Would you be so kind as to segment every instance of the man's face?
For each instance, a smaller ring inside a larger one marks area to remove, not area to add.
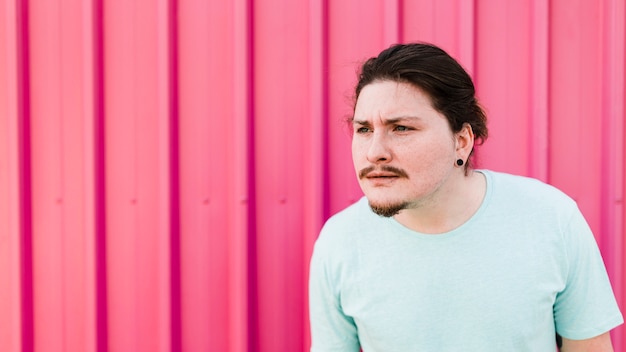
[[[438,193],[445,192],[445,184],[454,169],[454,163],[457,158],[455,137],[445,116],[434,109],[430,97],[421,90],[408,83],[402,83],[394,81],[376,81],[362,88],[356,104],[353,124],[354,130],[352,144],[353,161],[360,185],[374,211],[382,216],[392,216],[402,209],[419,207],[435,199]]]

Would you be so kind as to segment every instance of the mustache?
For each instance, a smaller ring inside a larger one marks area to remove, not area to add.
[[[366,177],[371,173],[375,171],[381,171],[394,174],[395,175],[399,177],[403,177],[408,178],[408,174],[403,170],[392,166],[384,165],[377,168],[376,166],[371,166],[364,168],[360,170],[358,175],[360,180]]]

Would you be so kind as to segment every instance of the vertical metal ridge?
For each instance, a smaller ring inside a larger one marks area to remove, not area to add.
[[[459,55],[461,60],[464,64],[465,68],[472,77],[475,77],[474,73],[476,70],[476,30],[477,32],[476,23],[477,22],[476,15],[476,0],[469,1],[459,1],[459,24],[458,41]]]
[[[20,257],[21,313],[21,343],[23,352],[32,352],[34,348],[34,313],[32,231],[32,191],[31,187],[32,177],[31,173],[30,126],[30,76],[29,72],[30,66],[29,47],[29,13],[27,0],[17,0],[16,7],[16,17],[17,93],[17,131],[18,173],[19,215]]]
[[[527,144],[529,151],[528,168],[530,175],[543,181],[548,182],[548,123],[549,119],[548,78],[548,64],[549,60],[548,51],[548,46],[549,31],[548,27],[549,19],[548,4],[541,0],[532,0],[531,5],[531,41],[530,45],[532,52],[530,60],[530,66],[531,74],[529,88],[530,107],[531,115],[528,120],[530,125]]]
[[[106,162],[105,130],[104,73],[105,69],[104,56],[104,49],[103,0],[93,0],[90,16],[92,20],[90,29],[92,34],[92,46],[85,49],[92,51],[91,62],[87,63],[93,67],[92,78],[92,93],[93,105],[92,109],[93,117],[92,143],[93,153],[93,198],[94,244],[94,258],[95,304],[96,352],[108,352],[108,299],[107,295],[108,287],[107,277],[106,204],[106,181],[105,176]]]
[[[169,224],[170,242],[169,254],[170,260],[169,266],[170,274],[170,327],[171,331],[170,348],[172,352],[182,352],[181,280],[180,205],[180,179],[179,172],[180,168],[179,155],[179,116],[178,41],[178,3],[174,0],[167,0],[167,20],[168,32],[167,52],[168,85],[167,89],[168,97],[168,132],[169,146],[168,150],[169,166],[169,179],[168,186],[170,207],[169,212],[170,220]]]
[[[330,67],[330,47],[329,34],[330,30],[329,7],[329,0],[322,0],[322,44],[323,48],[322,63],[322,127],[322,166],[322,202],[321,206],[322,216],[322,220],[326,220],[330,215],[330,183],[329,136],[329,129],[330,103],[329,99],[330,91],[330,81],[329,77]]]
[[[384,46],[389,46],[396,43],[400,42],[400,34],[402,21],[401,20],[400,4],[401,0],[396,0],[394,1],[387,1],[383,2],[383,34]]]
[[[624,169],[625,165],[624,156],[624,120],[625,112],[623,102],[625,94],[625,82],[626,78],[624,66],[626,39],[624,23],[625,7],[623,1],[615,0],[603,0],[602,57],[602,129],[601,148],[602,152],[601,167],[601,197],[600,212],[601,222],[600,244],[614,290],[618,298],[618,302],[622,303],[625,297],[624,286],[624,241],[623,237],[624,229]],[[624,335],[614,333],[614,349],[621,352],[624,348]]]
[[[233,275],[229,289],[233,298],[229,308],[232,317],[229,327],[231,350],[239,352],[258,350],[258,314],[256,261],[256,204],[254,145],[254,79],[253,57],[254,53],[254,15],[253,0],[236,0],[234,4],[234,55],[235,59],[234,76],[234,95],[233,99],[236,130],[234,146],[234,159],[237,170],[234,182],[232,211],[235,222],[233,228],[234,235],[231,243],[230,271]]]
[[[247,294],[248,316],[247,332],[248,340],[248,351],[259,351],[260,346],[259,327],[258,277],[257,268],[258,257],[257,252],[257,240],[258,236],[256,212],[257,206],[257,194],[255,178],[256,170],[254,147],[256,142],[255,135],[255,67],[254,63],[255,45],[254,27],[255,23],[255,11],[254,0],[246,0],[246,37],[247,41],[246,64],[246,72],[248,80],[246,88],[247,137],[246,154],[248,212],[247,217],[247,267],[246,271],[248,279],[246,294]]]
[[[308,279],[309,261],[317,235],[327,216],[329,195],[328,188],[328,133],[327,129],[328,107],[328,6],[327,0],[309,2],[309,43],[308,47],[310,62],[309,66],[310,114],[310,123],[311,137],[308,141],[308,147],[307,154],[308,162],[304,177],[305,191],[305,208],[309,209],[304,213],[304,230],[302,268],[302,288],[305,295],[302,308],[302,316],[304,320],[302,326],[302,352],[310,349],[310,342],[308,316]]]
[[[404,28],[405,23],[404,10],[405,0],[397,0],[398,18],[397,27],[398,39],[398,43],[404,43],[405,39]]]

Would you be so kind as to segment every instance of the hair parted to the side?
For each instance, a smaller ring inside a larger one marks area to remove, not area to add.
[[[370,58],[362,65],[355,90],[355,104],[362,89],[367,85],[376,81],[388,80],[412,84],[429,95],[434,108],[446,117],[453,132],[459,132],[466,123],[470,125],[475,136],[475,144],[481,145],[488,136],[486,115],[476,99],[473,81],[469,75],[458,62],[443,50],[435,45],[424,43],[410,43],[408,44],[396,44],[384,50],[376,57]],[[471,167],[471,162],[468,158],[465,168]]]

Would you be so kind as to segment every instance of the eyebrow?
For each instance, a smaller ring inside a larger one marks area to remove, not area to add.
[[[417,116],[402,116],[398,117],[385,119],[383,119],[384,123],[384,125],[389,125],[396,124],[400,122],[411,120],[421,120],[421,118]],[[367,120],[358,120],[353,118],[352,120],[354,125],[355,124],[366,126],[369,126],[371,123]]]

